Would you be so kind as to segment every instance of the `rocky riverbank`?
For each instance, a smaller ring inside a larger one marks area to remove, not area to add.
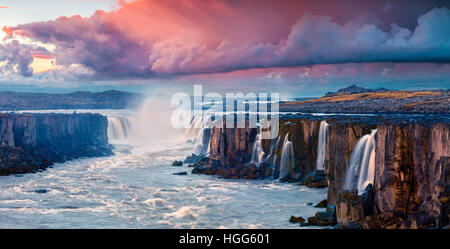
[[[340,227],[361,228],[423,228],[448,226],[449,219],[450,169],[450,117],[446,115],[386,115],[371,116],[332,116],[288,115],[282,116],[280,121],[279,138],[260,141],[264,156],[262,160],[254,161],[255,146],[258,130],[254,128],[215,128],[211,129],[210,156],[202,159],[193,165],[193,173],[218,175],[225,178],[243,178],[250,179],[277,178],[283,181],[298,182],[309,187],[328,187],[327,211],[317,215],[336,224]],[[372,129],[377,129],[375,152],[375,170],[374,183],[369,185],[363,193],[359,195],[353,191],[344,190],[343,187],[351,154],[358,140],[366,134],[370,134]],[[315,171],[320,123],[323,119],[329,123],[324,164],[324,171]],[[291,142],[293,146],[293,162],[287,164],[286,175],[280,175],[282,161],[283,147],[283,140]]]
[[[34,172],[48,167],[54,163],[62,162],[73,159],[83,157],[103,156],[112,154],[111,148],[108,144],[107,133],[107,118],[98,114],[21,114],[9,113],[7,114],[0,114],[0,175],[16,174],[23,173]]]

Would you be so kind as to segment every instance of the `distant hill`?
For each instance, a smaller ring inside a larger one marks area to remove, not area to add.
[[[401,90],[390,90],[382,88],[376,89],[367,89],[353,85],[331,93],[331,92],[322,97],[308,100],[286,102],[280,104],[280,111],[287,112],[324,113],[433,113],[450,114],[450,90],[444,90],[411,91]]]
[[[382,92],[391,91],[391,90],[384,88],[372,89],[368,89],[356,86],[355,84],[345,88],[340,89],[336,92],[329,92],[325,94],[325,97],[329,97],[341,95],[352,94],[362,93],[377,92]]]
[[[6,111],[19,110],[30,110],[53,109],[121,109],[134,107],[143,96],[142,94],[133,93],[113,90],[102,92],[93,92],[81,91],[65,94],[33,93],[27,93],[6,91],[0,92],[0,110]]]

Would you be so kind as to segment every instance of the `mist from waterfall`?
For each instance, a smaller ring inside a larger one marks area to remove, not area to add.
[[[142,103],[140,107],[135,110],[129,110],[129,112],[125,113],[107,115],[108,119],[108,138],[113,145],[122,145],[131,146],[134,153],[145,153],[170,149],[176,146],[186,146],[186,141],[190,140],[200,144],[202,142],[194,138],[202,136],[192,129],[192,133],[187,132],[185,128],[178,128],[173,126],[171,117],[174,109],[170,103],[170,99],[152,96],[148,98]],[[197,144],[193,144],[193,153],[199,150],[203,151],[203,148],[198,148]],[[204,146],[206,151],[208,146]],[[197,131],[201,132],[201,128]]]
[[[358,189],[358,195],[361,195],[365,189],[369,184],[373,184],[374,180],[375,170],[375,153],[376,139],[377,129],[371,131],[371,135],[368,134],[359,139],[352,152],[351,155],[344,184],[344,189],[349,190]]]
[[[294,154],[293,145],[291,141],[289,141],[289,136],[288,138],[289,133],[287,133],[284,139],[282,150],[282,153],[280,161],[280,171],[279,178],[283,178],[284,177],[288,174],[290,169],[294,168],[295,163],[294,162]]]
[[[324,120],[320,123],[319,135],[318,144],[317,155],[316,166],[316,170],[324,170],[324,164],[326,152],[327,142],[327,138],[328,128],[329,124]]]

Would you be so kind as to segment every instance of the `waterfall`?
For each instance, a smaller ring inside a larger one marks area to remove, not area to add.
[[[135,123],[133,119],[132,118],[122,117],[107,117],[108,121],[108,126],[107,131],[108,139],[111,140],[115,141],[124,139],[130,136],[130,135],[135,127]]]
[[[275,178],[276,169],[276,165],[277,155],[274,155],[273,162],[272,161],[273,168],[272,177]]]
[[[316,170],[324,170],[324,163],[326,151],[327,142],[328,124],[324,119],[320,124],[319,134],[318,145],[317,153]]]
[[[262,128],[258,129],[258,133],[255,140],[252,151],[250,164],[255,163],[257,167],[259,167],[263,161],[265,153],[263,148],[262,146],[262,142],[261,129]]]
[[[212,123],[211,116],[205,115],[197,115],[192,117],[191,121],[191,125],[186,131],[186,136],[194,145],[194,150],[196,154],[203,155],[207,155],[209,154],[211,134]]]
[[[361,195],[365,189],[369,184],[373,184],[374,180],[375,168],[375,140],[377,131],[375,128],[370,135],[368,134],[359,139],[352,152],[350,159],[344,184],[344,189],[350,190],[354,189],[358,189],[358,194]]]
[[[272,163],[271,161],[273,171],[272,173],[272,177],[275,178],[276,172],[276,165],[278,149],[280,140],[280,136],[278,136],[278,138],[276,140],[272,140],[272,141],[269,154],[268,155],[264,160],[264,162],[269,162],[269,161],[272,157]]]
[[[290,142],[288,137],[289,133],[287,133],[284,140],[282,149],[282,153],[280,163],[280,171],[279,178],[283,178],[284,177],[288,174],[290,169],[294,168],[294,154],[293,145],[291,141]]]

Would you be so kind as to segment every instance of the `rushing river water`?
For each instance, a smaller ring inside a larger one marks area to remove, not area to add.
[[[191,174],[188,166],[176,167],[170,166],[174,160],[182,160],[193,152],[194,147],[192,141],[176,132],[166,140],[161,140],[162,125],[157,125],[150,134],[139,136],[141,140],[131,138],[120,142],[115,140],[115,155],[107,157],[80,159],[58,164],[42,172],[22,175],[0,176],[0,228],[299,228],[298,224],[289,224],[288,219],[292,215],[308,217],[321,210],[312,206],[326,198],[327,189],[313,189],[288,183],[281,183],[276,180],[227,180],[212,176]],[[128,115],[127,110],[84,110],[84,112],[99,112],[110,117],[124,116]],[[47,112],[73,112],[73,110],[57,111],[53,110]],[[152,115],[153,118],[164,119],[164,116]],[[184,171],[189,175],[172,175]]]

